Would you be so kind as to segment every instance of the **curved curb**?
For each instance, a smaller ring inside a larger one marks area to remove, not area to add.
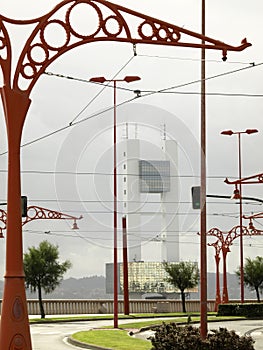
[[[91,350],[111,350],[113,349],[101,347],[94,345],[82,342],[76,340],[71,337],[68,337],[67,340],[68,343],[75,346],[82,348],[85,348]]]

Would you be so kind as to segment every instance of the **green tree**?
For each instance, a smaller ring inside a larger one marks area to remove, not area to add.
[[[185,290],[193,288],[197,286],[199,281],[199,270],[197,264],[190,262],[183,262],[173,263],[163,262],[164,268],[168,276],[166,279],[166,281],[174,286],[175,288],[180,290],[181,294],[182,306],[183,312],[186,312],[185,297]]]
[[[39,247],[30,247],[27,253],[24,254],[24,261],[23,259],[24,267],[26,288],[30,288],[31,292],[36,292],[37,290],[38,296],[41,315],[41,318],[45,318],[45,313],[42,300],[42,290],[47,294],[52,292],[59,285],[63,278],[64,273],[71,267],[71,262],[67,260],[60,264],[58,260],[59,256],[58,246],[52,244],[45,240],[39,244]]]
[[[246,263],[245,261],[243,272],[244,270],[244,282],[251,290],[255,289],[258,302],[260,302],[260,290],[263,290],[263,257],[259,256],[258,256],[253,260],[250,258],[246,258]],[[236,273],[240,280],[240,267],[236,272]]]

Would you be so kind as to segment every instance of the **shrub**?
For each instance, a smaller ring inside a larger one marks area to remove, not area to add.
[[[252,337],[240,336],[233,331],[229,331],[225,328],[221,328],[218,330],[214,330],[210,332],[205,340],[202,340],[199,328],[190,325],[184,326],[178,326],[174,323],[164,323],[155,329],[156,331],[154,336],[149,338],[151,340],[152,346],[151,350],[222,350],[230,349],[233,350],[254,350],[253,341]]]
[[[263,303],[246,303],[242,304],[236,303],[232,303],[227,304],[220,304],[218,310],[218,316],[236,316],[255,317],[262,317],[263,315]]]
[[[229,331],[225,328],[219,328],[219,330],[213,330],[208,334],[207,339],[208,349],[211,350],[221,350],[230,349],[235,350],[233,349],[244,350],[253,350],[254,348],[253,344],[254,340],[249,336],[240,336],[233,331]]]

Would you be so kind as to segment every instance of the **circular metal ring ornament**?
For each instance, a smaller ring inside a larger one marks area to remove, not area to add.
[[[67,11],[65,21],[66,19],[66,23],[67,27],[72,34],[78,38],[82,39],[91,38],[98,34],[98,33],[100,30],[102,25],[103,19],[102,13],[99,7],[95,4],[88,1],[82,1],[72,5]],[[77,8],[75,7],[81,4],[86,4],[93,8],[96,12],[98,17],[98,25],[96,29],[92,34],[86,35],[82,35],[72,28],[72,26],[70,22],[70,17],[74,8]]]
[[[31,63],[27,63],[23,65],[21,71],[21,75],[26,79],[30,79],[34,78],[35,74],[36,76],[37,71],[36,67]],[[29,67],[32,71],[32,73],[31,74],[27,73],[26,74],[26,69]]]
[[[49,52],[47,48],[43,45],[39,43],[33,45],[29,48],[27,57],[30,62],[36,65],[40,65],[44,64],[47,59],[48,61],[49,56]],[[43,51],[44,55],[44,58],[41,60],[37,60],[32,57],[33,51],[35,48],[39,48]]]
[[[146,20],[140,24],[138,28],[138,33],[142,39],[148,40],[152,40],[156,34],[156,28],[153,22],[151,22]],[[143,33],[143,26],[144,26],[146,25],[150,26],[152,30],[152,34],[148,36]]]
[[[102,28],[105,34],[109,37],[116,37],[122,32],[123,28],[123,24],[121,20],[117,16],[113,15],[112,15],[110,16],[109,16],[103,21]],[[116,23],[117,21],[118,29],[116,33],[114,33],[110,32],[107,28],[107,21],[109,24],[109,22],[112,18]]]
[[[56,51],[66,48],[70,40],[70,34],[68,30],[67,26],[63,21],[59,20],[52,20],[48,22],[47,22],[40,32],[40,37],[41,41],[49,50]],[[55,46],[48,44],[48,43],[45,37],[45,32],[50,24],[51,26],[52,24],[56,24],[62,27],[66,37],[65,40],[64,44],[56,46]]]

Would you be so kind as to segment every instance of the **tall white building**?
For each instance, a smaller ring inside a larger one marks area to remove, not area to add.
[[[147,153],[151,154],[148,159],[145,155],[144,148],[145,142],[135,138],[128,138],[128,133],[123,143],[121,164],[122,170],[123,212],[127,218],[128,246],[128,260],[131,262],[142,261],[142,244],[145,244],[145,237],[151,237],[149,233],[152,230],[152,240],[158,241],[161,252],[161,259],[170,262],[174,262],[179,261],[179,220],[177,215],[179,199],[178,188],[178,154],[176,141],[172,140],[162,140],[162,147],[158,149],[158,153],[155,149]]]

